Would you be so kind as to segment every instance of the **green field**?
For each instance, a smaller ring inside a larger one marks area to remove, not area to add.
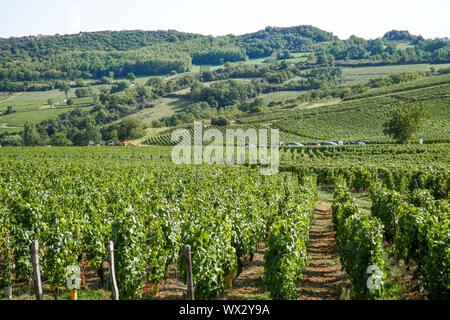
[[[231,65],[236,65],[240,64],[253,65],[263,64],[269,58],[265,57],[263,58],[249,59],[245,61],[232,62]],[[306,55],[309,53],[302,52],[300,53],[292,53],[293,57],[293,58],[288,59],[284,60],[287,61],[291,63],[295,63],[305,61],[306,59]],[[200,71],[201,65],[193,65],[190,71],[190,72],[195,73],[201,72]],[[210,66],[210,70],[213,71],[223,67],[223,65],[220,65],[216,66]]]
[[[73,107],[69,108],[58,108],[54,109],[34,110],[20,112],[16,112],[8,115],[0,116],[0,123],[6,123],[10,126],[15,127],[19,127],[23,126],[26,122],[33,123],[38,123],[44,120],[51,119],[56,119],[58,115],[76,109]],[[89,110],[90,106],[82,109],[85,110]]]
[[[400,49],[414,48],[415,46],[410,43],[412,42],[406,41],[393,41],[394,44]]]
[[[2,92],[0,92],[0,102],[1,102],[11,97],[12,95],[13,94]]]
[[[62,102],[66,99],[65,93],[57,90],[30,92],[21,92],[10,94],[4,94],[0,95],[0,111],[6,111],[8,106],[12,106],[14,111],[12,114],[4,115],[0,115],[0,123],[6,124],[11,127],[19,126],[23,126],[25,122],[36,123],[49,119],[55,119],[59,114],[73,110],[75,106],[85,107],[93,105],[94,101],[93,97],[75,98],[75,88],[72,88],[68,95],[72,98],[73,106],[69,108],[66,103]],[[110,87],[109,85],[101,85],[91,87],[94,93],[98,94],[101,88]],[[50,108],[48,105],[48,99],[54,99],[54,107]],[[2,129],[2,132],[10,130]]]
[[[377,66],[373,67],[360,67],[350,68],[346,67],[342,68],[343,74],[343,79],[345,84],[355,84],[359,83],[366,84],[369,80],[374,78],[387,76],[393,74],[403,72],[421,72],[430,71],[430,68],[433,67],[437,70],[450,67],[450,64],[410,64],[406,65]]]
[[[283,101],[287,99],[299,97],[299,92],[293,91],[276,91],[278,92],[273,92],[259,95],[259,98],[262,98],[267,105],[271,102]]]
[[[7,106],[13,106],[13,110],[18,110],[33,109],[41,107],[47,104],[48,99],[53,99],[55,103],[59,102],[65,99],[65,94],[58,90],[51,90],[49,91],[27,92],[14,93],[7,101],[0,101],[0,111],[6,110]],[[71,89],[68,96],[73,96],[76,89]]]
[[[65,94],[58,90],[52,90],[48,91],[30,92],[25,92],[15,93],[6,101],[0,101],[0,111],[6,110],[8,106],[12,106],[14,110],[22,110],[37,109],[43,106],[48,104],[48,99],[53,99],[55,103],[60,102],[65,99]],[[68,96],[74,96],[75,89],[71,89]]]
[[[135,83],[141,85],[145,85],[149,79],[154,78],[153,76],[145,76],[141,77],[137,77]]]
[[[191,103],[190,99],[182,98],[159,98],[153,102],[153,107],[142,110],[134,114],[133,116],[137,116],[142,119],[143,122],[149,125],[153,122],[152,121],[161,119],[163,117],[168,117],[179,111],[183,110],[189,103]]]
[[[43,106],[48,104],[48,99],[53,99],[55,104],[65,105],[61,103],[66,97],[64,93],[58,90],[50,90],[48,91],[18,92],[19,93],[5,94],[0,94],[0,111],[5,111],[8,106],[12,106],[14,110],[24,110],[37,109]],[[94,94],[99,94],[102,88],[110,88],[112,85],[98,85],[90,87]],[[93,103],[92,97],[88,97],[90,98],[74,99],[75,104],[80,103]],[[69,98],[75,98],[75,92],[76,88],[71,88],[68,94]]]

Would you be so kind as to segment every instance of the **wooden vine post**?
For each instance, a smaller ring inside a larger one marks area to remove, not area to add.
[[[112,241],[109,241],[107,246],[109,255],[109,269],[111,285],[112,295],[113,300],[119,300],[119,294],[115,275],[114,258],[114,245]]]
[[[194,300],[194,288],[193,283],[192,268],[191,249],[190,245],[186,245],[185,248],[185,260],[186,264],[187,284],[188,289],[187,294],[187,299],[190,300]]]
[[[34,240],[32,241],[31,250],[31,254],[33,270],[35,282],[36,294],[36,299],[39,300],[43,300],[43,295],[41,279],[40,273],[39,258],[39,247],[38,240]]]
[[[11,299],[12,297],[12,285],[9,285],[4,288],[5,298],[7,299]],[[3,263],[7,264],[8,263],[7,260],[10,260],[10,250],[8,250],[8,245],[5,243],[4,245],[6,253],[5,258],[5,262]],[[6,240],[7,239],[9,238],[9,234],[7,229],[6,228],[2,228],[2,230],[4,230]],[[4,279],[7,280],[12,280],[10,279]],[[0,235],[2,235],[1,232]]]
[[[70,300],[78,300],[78,298],[77,294],[78,290],[77,289],[74,289],[70,290]]]

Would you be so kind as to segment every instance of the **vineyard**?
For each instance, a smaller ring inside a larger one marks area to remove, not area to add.
[[[239,314],[261,319],[284,319],[280,312],[304,314],[311,300],[362,300],[380,307],[379,300],[450,301],[450,41],[442,27],[449,27],[449,3],[390,3],[383,6],[373,2],[343,5],[329,0],[304,3],[297,1],[263,3],[258,6],[243,3],[203,4],[183,1],[130,1],[119,6],[80,2],[55,5],[51,1],[29,2],[23,7],[18,0],[1,6],[0,15],[5,26],[0,32],[0,304],[24,304],[24,300],[111,300],[106,308],[98,308],[104,317],[124,303],[142,304],[150,316],[161,312],[169,319],[236,318]],[[284,27],[266,24],[270,15],[271,21],[320,20],[327,10],[327,24],[337,28],[326,31],[310,25]],[[170,28],[171,19],[186,30],[145,30],[155,24]],[[336,313],[343,302],[325,310],[312,303],[312,311]],[[413,303],[402,309],[414,313]],[[36,27],[36,18],[48,19]],[[384,24],[399,29],[381,30]],[[41,312],[29,307],[34,317]]]
[[[366,97],[319,107],[296,109],[279,109],[255,115],[236,116],[236,121],[241,125],[259,125],[264,124],[270,127],[279,129],[283,141],[290,142],[323,142],[337,140],[351,141],[362,140],[369,143],[389,143],[393,141],[383,133],[383,125],[396,108],[407,103],[417,103],[423,106],[429,116],[416,136],[422,138],[426,141],[441,138],[447,139],[450,135],[448,128],[450,128],[449,110],[449,85],[442,85],[437,87],[418,89],[414,91],[394,93],[388,96]]]
[[[386,297],[386,287],[368,291],[366,284],[369,275],[364,269],[375,264],[386,276],[385,256],[389,251],[417,268],[417,279],[430,298],[443,298],[448,282],[448,210],[449,174],[447,145],[395,146],[359,146],[287,148],[281,150],[283,172],[274,176],[261,176],[256,167],[211,165],[177,166],[170,164],[170,148],[158,147],[110,149],[102,148],[42,148],[26,149],[2,148],[0,183],[1,193],[0,277],[1,287],[30,286],[33,276],[30,248],[31,240],[39,240],[41,271],[46,293],[56,298],[62,294],[66,281],[66,268],[75,265],[89,265],[89,270],[97,270],[101,287],[108,283],[108,251],[105,243],[113,240],[115,251],[115,269],[120,299],[141,299],[147,294],[144,289],[150,286],[154,295],[170,270],[176,270],[185,283],[187,274],[184,253],[185,245],[192,247],[192,274],[196,299],[219,299],[229,290],[263,243],[265,247],[262,278],[270,299],[296,299],[300,296],[298,284],[308,269],[309,261],[307,251],[317,198],[317,183],[325,185],[336,184],[332,212],[341,263],[350,281],[352,299],[382,299]],[[355,204],[349,190],[371,190],[372,214],[361,211]],[[366,166],[353,165],[364,161]],[[424,161],[429,166],[420,166]]]
[[[259,130],[264,128],[267,133],[268,144],[271,139],[271,132],[268,127],[264,125],[255,124],[253,125],[218,126],[212,125],[202,126],[202,137],[204,137],[207,130],[213,129],[222,134],[223,138],[222,143],[210,140],[203,141],[203,145],[209,145],[213,143],[215,144],[226,145],[226,134],[227,130],[234,130],[236,131],[241,130],[242,136],[249,130],[255,130],[257,141],[255,145],[259,144]],[[143,143],[149,145],[170,146],[176,145],[181,141],[190,141],[194,145],[194,128],[191,126],[184,128],[185,130],[179,140],[172,140],[172,132],[163,134],[149,138]],[[280,141],[297,141],[302,138],[297,135],[284,132],[281,131],[279,135]],[[242,144],[242,145],[246,145],[250,143],[249,139],[247,136]],[[234,144],[238,145],[239,141],[236,138]]]
[[[407,90],[411,90],[429,87],[434,86],[441,86],[439,85],[447,86],[450,79],[450,74],[443,74],[443,75],[415,80],[409,82],[397,84],[385,87],[377,88],[367,91],[367,92],[352,96],[349,100],[358,99],[376,96],[386,94],[399,92]]]
[[[298,296],[295,286],[297,279],[301,278],[307,264],[306,249],[308,230],[316,198],[316,182],[309,177],[299,181],[296,176],[287,173],[271,177],[260,176],[259,171],[241,167],[213,167],[209,166],[177,167],[169,165],[155,166],[157,162],[143,160],[139,153],[117,154],[117,158],[107,152],[94,152],[84,149],[49,150],[29,151],[17,158],[17,154],[2,153],[0,183],[2,197],[0,216],[1,226],[1,287],[8,287],[16,283],[33,280],[33,272],[30,256],[30,242],[37,239],[41,245],[39,253],[43,281],[49,285],[48,290],[58,297],[59,288],[66,283],[66,267],[87,261],[105,279],[103,261],[107,261],[106,243],[112,239],[115,248],[116,272],[120,299],[136,299],[142,297],[142,288],[148,282],[157,287],[171,265],[176,267],[183,277],[186,273],[183,252],[186,244],[192,247],[192,269],[196,299],[216,299],[224,292],[227,277],[233,277],[242,272],[242,259],[255,253],[258,243],[267,239],[267,253],[265,264],[265,274],[268,290],[273,298],[290,299]],[[103,157],[101,164],[94,160]]]
[[[336,110],[332,113],[321,113],[316,115],[303,118],[291,119],[281,121],[275,124],[280,130],[314,140],[321,141],[339,140],[352,141],[363,140],[367,142],[390,142],[391,140],[383,134],[383,125],[388,119],[393,110],[392,104],[379,104],[369,108],[367,105],[351,112],[341,112]],[[426,139],[444,137],[448,137],[450,133],[448,130],[450,124],[447,111],[450,106],[450,100],[448,98],[440,100],[438,99],[425,103],[426,110],[432,115],[424,126],[416,135]]]
[[[405,261],[407,268],[416,268],[415,278],[420,279],[420,287],[427,290],[433,299],[448,299],[450,281],[449,256],[450,238],[448,234],[450,219],[450,208],[447,200],[435,200],[428,190],[416,189],[406,197],[399,193],[388,189],[378,182],[373,184],[371,188],[372,207],[371,214],[362,213],[354,202],[351,194],[343,179],[338,179],[333,196],[333,218],[340,255],[343,266],[349,276],[352,286],[352,295],[358,299],[382,299],[385,295],[386,268],[383,259],[384,251],[388,252],[396,259]],[[365,272],[369,267],[376,268],[378,272],[378,286],[372,290],[365,284],[374,280],[369,278],[370,272]]]
[[[285,171],[294,172],[300,175],[308,175],[312,174],[318,177],[318,184],[333,185],[337,177],[342,176],[353,190],[360,191],[367,191],[374,179],[381,180],[390,189],[402,192],[408,192],[418,188],[429,189],[436,198],[448,198],[450,191],[450,170],[448,162],[450,151],[448,144],[441,145],[411,145],[407,146],[387,145],[353,146],[307,147],[297,148],[293,147],[283,147],[280,157],[282,165],[281,170]]]
[[[448,111],[450,104],[448,96],[450,87],[446,86],[400,94],[389,97],[383,97],[343,103],[335,106],[331,106],[286,113],[286,117],[279,118],[274,125],[282,131],[319,141],[336,140],[363,140],[367,142],[391,142],[383,133],[383,125],[387,120],[394,109],[405,103],[420,103],[429,115],[423,127],[417,132],[416,136],[427,139],[446,137],[450,136],[450,121]]]
[[[432,141],[436,139],[448,139],[450,135],[450,120],[448,111],[450,107],[449,92],[449,86],[398,94],[393,96],[372,98],[359,101],[350,101],[335,105],[325,106],[318,108],[291,110],[281,110],[277,112],[270,112],[251,117],[237,118],[239,124],[230,126],[204,126],[203,132],[208,129],[218,129],[224,136],[227,129],[241,130],[253,129],[257,130],[274,128],[280,130],[280,140],[286,143],[295,142],[307,143],[316,141],[323,142],[336,140],[351,141],[363,140],[368,143],[393,143],[392,139],[383,134],[383,125],[397,107],[406,103],[420,103],[424,108],[429,116],[420,130],[416,133],[416,137],[420,137],[426,141]],[[172,146],[178,144],[171,140],[171,133],[166,133],[146,139],[145,143],[151,145]],[[193,141],[193,127],[186,128]]]
[[[67,292],[67,268],[78,266],[85,293],[87,281],[103,292],[95,299],[159,299],[161,290],[167,293],[169,275],[174,274],[175,282],[182,290],[170,297],[178,299],[234,299],[233,291],[236,283],[242,283],[243,274],[257,274],[249,283],[266,299],[292,300],[305,298],[305,283],[326,281],[326,276],[316,272],[317,244],[325,242],[316,230],[326,230],[321,221],[332,220],[333,233],[325,249],[336,254],[337,260],[327,260],[326,264],[338,266],[345,275],[340,287],[326,294],[334,299],[448,299],[449,250],[448,235],[450,179],[448,136],[450,131],[448,80],[445,75],[382,89],[390,95],[370,97],[371,90],[362,98],[322,106],[307,105],[297,108],[295,98],[289,99],[291,107],[259,114],[238,115],[225,126],[209,125],[201,127],[204,149],[212,143],[207,130],[212,129],[224,139],[213,143],[224,146],[229,129],[247,136],[244,140],[234,140],[233,145],[247,145],[243,165],[174,165],[171,161],[171,148],[182,140],[195,144],[193,126],[184,126],[178,141],[172,141],[173,127],[143,141],[146,147],[136,148],[0,148],[0,286],[8,299],[35,290],[34,280],[41,276],[46,299],[62,299]],[[366,146],[280,146],[280,174],[262,177],[259,169],[263,159],[250,163],[250,148],[261,143],[262,128],[267,136],[266,147],[273,142],[271,129],[279,129],[281,142],[366,141]],[[383,134],[382,127],[396,107],[411,103],[421,103],[429,116],[410,145],[397,145]],[[407,286],[392,278],[393,268],[410,278]],[[366,197],[363,209],[356,204],[360,197]],[[249,129],[254,130],[256,142],[248,138]],[[268,99],[280,99],[283,95],[273,93]],[[323,202],[327,197],[333,200],[331,205]],[[320,190],[333,186],[334,192]],[[396,286],[401,288],[401,294],[395,293]],[[423,138],[425,144],[417,144],[419,138]],[[31,249],[31,243],[40,249]]]

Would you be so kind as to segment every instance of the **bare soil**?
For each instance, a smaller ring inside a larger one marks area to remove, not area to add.
[[[268,295],[267,290],[263,283],[263,272],[264,254],[266,250],[264,243],[260,243],[252,261],[246,260],[244,262],[244,270],[239,276],[233,279],[233,286],[231,289],[227,289],[223,296],[220,299],[246,300],[251,299],[267,299]],[[159,294],[154,298],[161,299],[185,299],[187,288],[177,273],[177,275],[174,269],[169,271],[167,278],[162,280],[159,289]],[[148,284],[143,289],[144,295],[151,295],[152,285]]]
[[[299,285],[299,291],[303,300],[335,300],[344,299],[346,290],[349,285],[349,281],[344,271],[342,271],[338,253],[338,249],[335,240],[335,230],[334,232],[331,216],[331,207],[326,204],[317,204],[310,232],[310,238],[307,250],[308,254],[309,266],[303,279]]]

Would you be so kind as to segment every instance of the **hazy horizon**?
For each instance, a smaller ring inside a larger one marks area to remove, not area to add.
[[[93,1],[43,0],[38,2],[29,0],[18,0],[11,3],[0,3],[0,38],[36,36],[38,35],[75,34],[82,32],[137,30],[151,31],[162,30],[174,30],[205,35],[222,36],[230,34],[239,35],[259,31],[268,26],[275,27],[288,27],[302,25],[310,25],[332,33],[342,39],[346,39],[351,35],[369,39],[381,37],[390,30],[408,30],[411,34],[420,35],[426,38],[449,37],[450,23],[446,13],[450,12],[450,3],[442,0],[431,0],[426,2],[414,0],[407,1],[403,0],[393,1],[382,0],[377,2],[348,0],[339,1],[321,0],[315,2],[280,0],[275,4],[269,0],[252,1],[222,0],[211,2],[204,0],[193,0],[188,3],[178,0],[167,0],[163,3],[152,1],[129,0],[126,2],[114,0],[110,1],[102,0]]]

